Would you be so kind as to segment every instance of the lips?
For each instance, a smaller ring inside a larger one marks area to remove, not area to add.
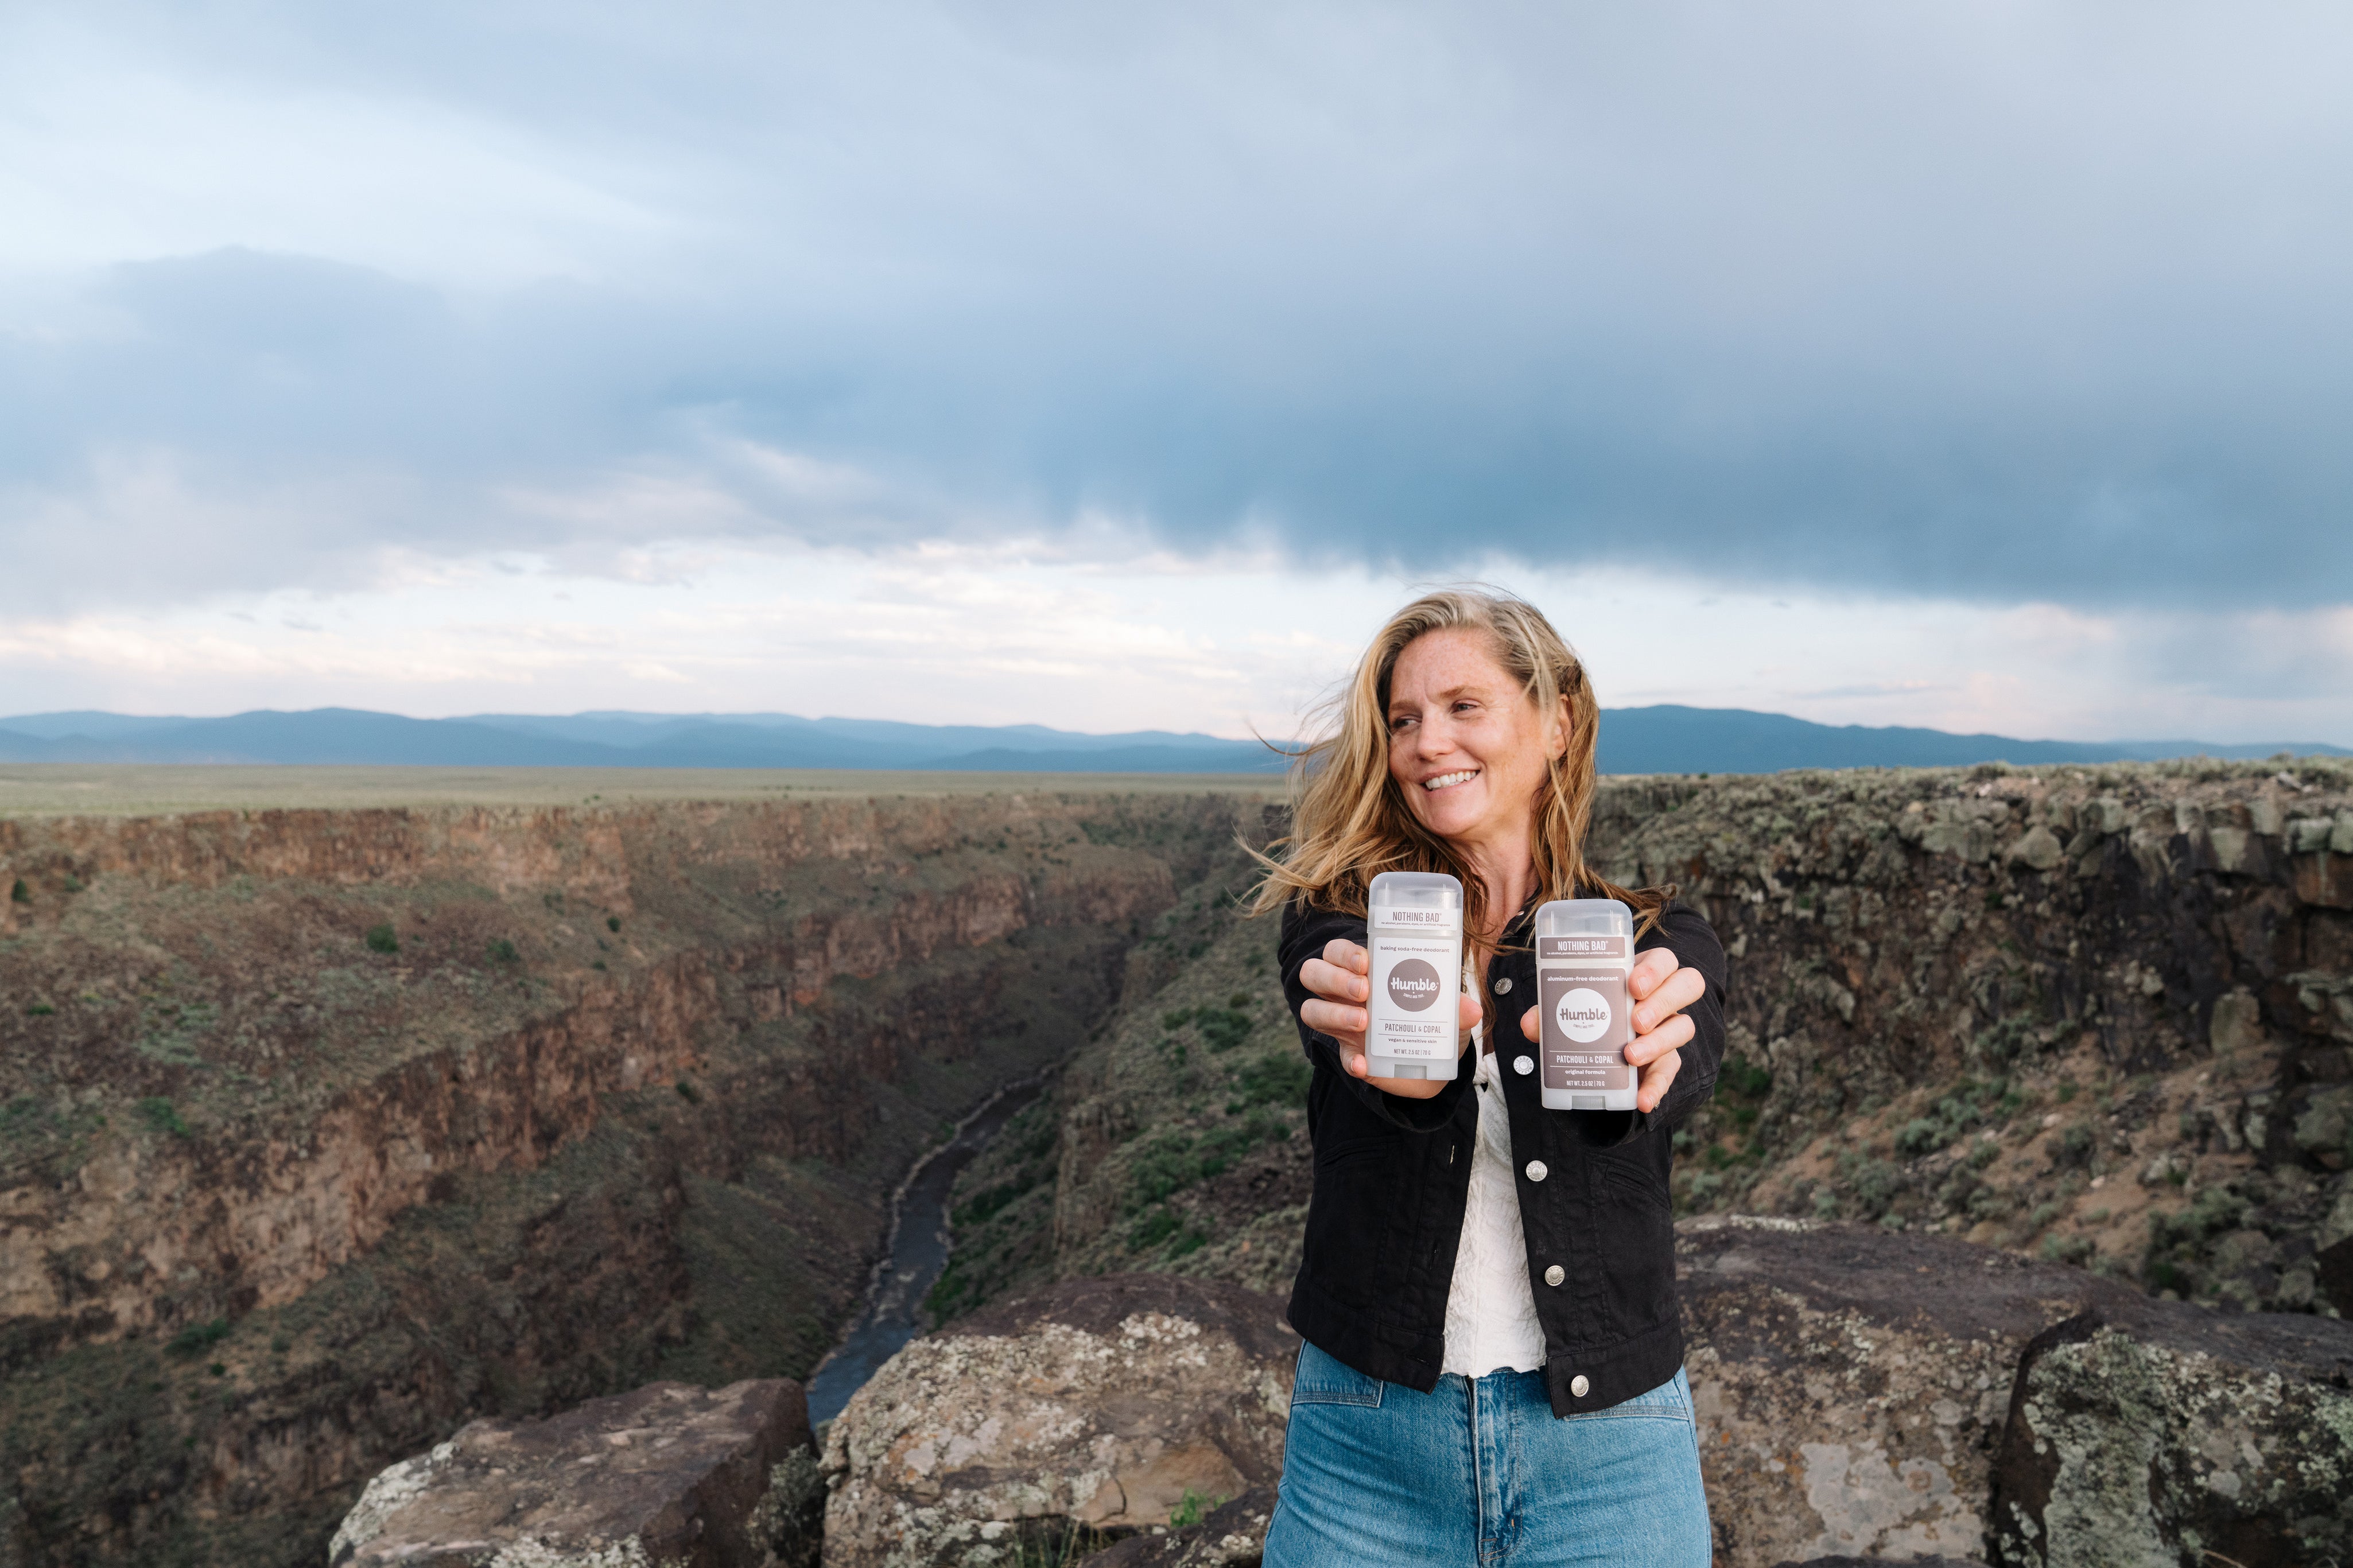
[[[1478,776],[1478,769],[1458,771],[1439,775],[1421,781],[1421,787],[1427,792],[1433,793],[1467,783]]]

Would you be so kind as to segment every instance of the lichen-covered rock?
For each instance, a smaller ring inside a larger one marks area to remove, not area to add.
[[[1210,1505],[1277,1480],[1297,1341],[1274,1299],[1229,1285],[1167,1276],[1116,1276],[1068,1281],[1041,1295],[992,1309],[908,1345],[860,1390],[829,1429],[823,1465],[835,1488],[826,1513],[826,1568],[964,1568],[1008,1562],[1019,1547],[1076,1527],[1113,1535],[1167,1524],[1173,1510]]]
[[[789,1380],[758,1380],[710,1391],[678,1383],[658,1383],[534,1422],[475,1421],[430,1452],[396,1464],[374,1479],[332,1540],[330,1568],[807,1568],[816,1560],[818,1485],[802,1390]]]
[[[2195,1307],[2135,1298],[2076,1316],[2039,1335],[2023,1354],[1993,1476],[1990,1559],[2005,1568],[2202,1568],[2220,1562],[2252,1568],[2353,1561],[2353,1325],[2300,1315],[2213,1313]]]
[[[2030,1261],[1958,1240],[1831,1223],[1706,1215],[1678,1226],[1679,1281],[1717,1560],[1725,1568],[1752,1568],[1830,1555],[1971,1558],[1982,1553],[1991,1451],[2007,1411],[2013,1369],[2024,1346],[2046,1326],[2133,1293],[2081,1269]]]
[[[1088,1568],[1259,1568],[1276,1502],[1274,1487],[1255,1487],[1211,1511],[1198,1523],[1130,1537],[1088,1560]]]

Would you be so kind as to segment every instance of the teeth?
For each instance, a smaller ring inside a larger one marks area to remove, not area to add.
[[[1422,787],[1427,791],[1434,791],[1469,781],[1476,775],[1476,770],[1466,770],[1441,775],[1424,781]]]

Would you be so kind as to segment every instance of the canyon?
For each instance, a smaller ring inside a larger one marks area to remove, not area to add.
[[[952,1259],[925,1304],[943,1329],[1092,1275],[1170,1274],[1282,1297],[1314,1170],[1300,1103],[1305,1069],[1271,973],[1271,927],[1236,910],[1253,872],[1236,841],[1281,831],[1263,792],[1031,790],[938,796],[0,819],[0,1303],[1,1563],[313,1563],[364,1480],[481,1416],[542,1415],[662,1378],[703,1387],[808,1373],[857,1306],[902,1173],[998,1085],[1050,1070],[1049,1085],[956,1178]],[[1714,922],[1731,957],[1730,1046],[1709,1107],[1677,1134],[1676,1205],[1694,1223],[1747,1214],[1851,1236],[1975,1243],[2104,1290],[2328,1325],[2353,1299],[2353,767],[2313,760],[1606,780],[1589,847],[1614,878],[1676,887]],[[1953,1467],[1982,1477],[2000,1423],[1987,1407]],[[1725,1475],[1771,1473],[1772,1454],[1745,1455]]]
[[[311,1563],[367,1478],[477,1415],[538,1415],[663,1376],[705,1384],[809,1373],[854,1308],[887,1234],[891,1190],[919,1154],[999,1086],[1063,1061],[1111,1007],[1134,952],[1165,941],[1166,914],[1262,807],[1250,792],[1071,794],[1013,791],[770,802],[193,812],[154,816],[16,816],[0,830],[0,1563]]]

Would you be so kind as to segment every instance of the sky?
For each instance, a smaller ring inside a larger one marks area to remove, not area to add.
[[[0,8],[0,711],[217,712],[341,704],[427,715],[624,708],[1285,733],[1418,585],[1477,578],[1534,598],[1588,658],[1605,706],[1671,701],[2041,737],[2353,742],[2353,13],[2320,5],[1457,4],[84,4]]]

